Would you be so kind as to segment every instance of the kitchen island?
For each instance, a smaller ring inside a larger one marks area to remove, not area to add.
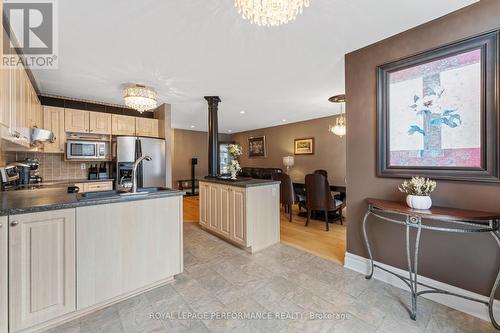
[[[244,249],[251,253],[259,251],[280,242],[279,181],[257,179],[225,180],[214,178],[207,178],[199,181],[200,201],[200,225],[203,229],[220,237],[227,241]]]
[[[7,332],[7,319],[9,332],[31,332],[54,326],[120,301],[173,280],[173,276],[182,272],[182,192],[165,189],[156,189],[149,192],[131,195],[122,195],[112,192],[95,195],[67,194],[65,187],[0,193],[0,323],[0,332]]]

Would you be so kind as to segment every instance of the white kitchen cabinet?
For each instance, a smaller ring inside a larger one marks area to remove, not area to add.
[[[200,184],[199,189],[199,194],[200,192],[199,199],[199,206],[200,210],[199,215],[199,224],[206,227],[208,225],[207,222],[207,210],[208,206],[207,202],[208,198],[207,194],[208,190],[208,184],[204,183],[205,184]]]
[[[280,236],[279,193],[279,184],[271,182],[262,184],[258,186],[242,187],[204,181],[200,181],[200,226],[204,229],[223,237],[231,242],[244,248],[253,253],[279,242]]]
[[[229,212],[230,228],[230,238],[235,242],[241,245],[246,245],[247,238],[246,235],[246,209],[245,190],[243,189],[233,187],[230,192]]]
[[[75,209],[65,209],[52,211],[15,215],[9,216],[9,320],[11,332],[25,329],[74,311],[76,307],[76,285],[75,272],[76,268],[75,219]]]
[[[222,235],[226,237],[230,237],[230,226],[231,222],[230,218],[231,204],[230,202],[232,189],[230,187],[221,185],[217,188],[219,188],[219,208],[218,213],[220,225],[219,226],[219,231]]]
[[[129,293],[133,291],[158,282],[182,272],[182,195],[170,197],[77,208],[77,260],[78,264],[77,273],[77,309],[81,310],[89,307]]]
[[[0,219],[0,333],[6,333],[8,329],[8,264],[8,216],[1,216]]]

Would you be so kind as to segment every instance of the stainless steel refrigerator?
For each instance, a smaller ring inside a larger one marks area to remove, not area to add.
[[[132,180],[131,177],[133,164],[140,156],[150,156],[153,160],[140,162],[137,172],[137,181],[138,187],[166,187],[166,173],[165,150],[165,140],[161,139],[141,137],[123,136],[118,136],[116,140],[117,181],[119,185]]]

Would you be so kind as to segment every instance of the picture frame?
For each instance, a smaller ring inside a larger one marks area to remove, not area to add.
[[[266,141],[266,137],[264,136],[259,136],[255,137],[249,137],[248,140],[248,154],[249,158],[262,158],[267,156]]]
[[[499,154],[499,120],[500,116],[498,96],[499,86],[499,31],[495,31],[443,46],[423,53],[382,65],[377,68],[377,177],[409,178],[419,176],[445,180],[488,182],[500,183]]]
[[[314,154],[314,150],[315,140],[312,136],[308,138],[303,138],[295,139],[294,142],[294,154],[297,155],[312,155]]]

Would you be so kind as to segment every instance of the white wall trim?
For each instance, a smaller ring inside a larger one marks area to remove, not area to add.
[[[487,321],[491,321],[488,314],[488,309],[485,305],[458,297],[450,295],[433,293],[420,296]],[[488,297],[460,288],[418,275],[418,281],[439,289],[477,299],[488,301]],[[370,260],[366,258],[347,252],[346,251],[344,267],[362,274],[368,274],[370,265]],[[375,269],[373,278],[408,291],[408,287],[397,277],[380,269]],[[405,276],[407,276],[408,272],[392,266],[375,261],[376,264],[395,273]],[[496,301],[493,308],[494,314],[497,321],[500,320],[500,302]],[[419,290],[424,290],[429,289],[419,285]]]

